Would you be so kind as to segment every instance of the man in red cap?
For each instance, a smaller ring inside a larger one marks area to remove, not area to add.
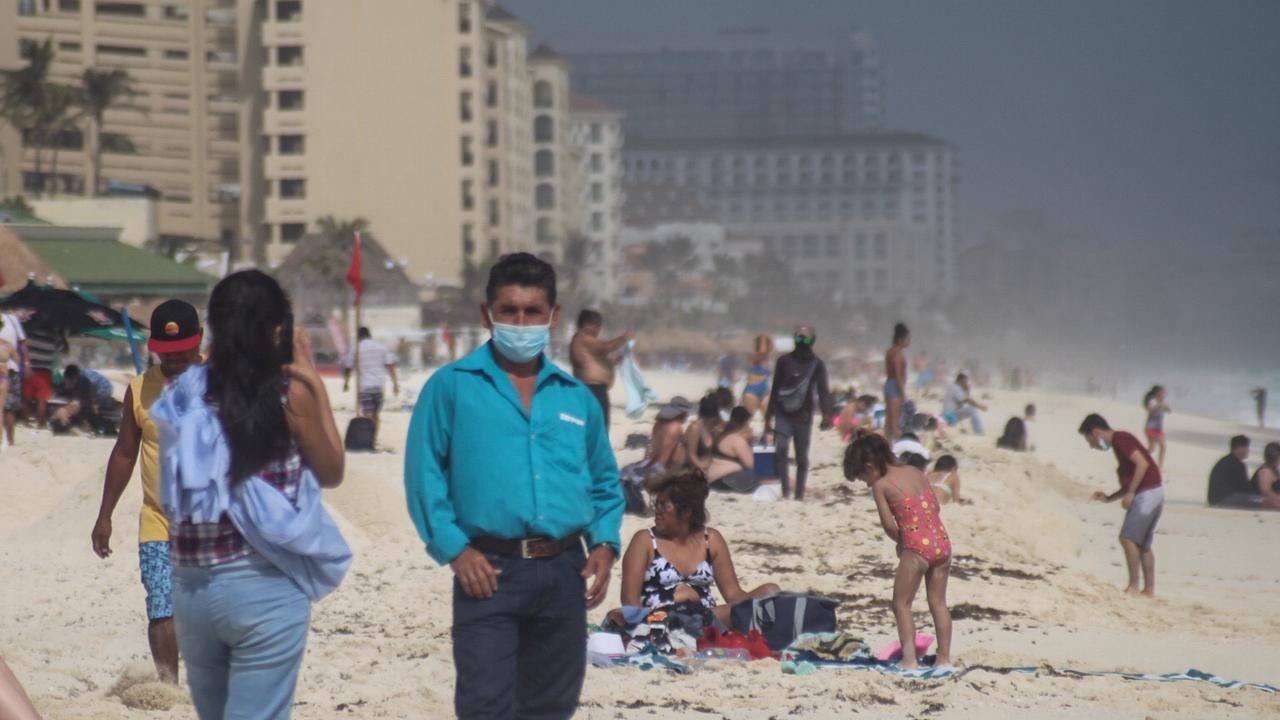
[[[169,300],[158,306],[151,315],[151,334],[147,347],[160,361],[131,382],[124,398],[122,418],[117,439],[108,461],[100,510],[91,536],[94,552],[104,559],[111,554],[112,516],[118,502],[129,482],[141,449],[143,497],[138,538],[141,578],[147,595],[148,639],[158,674],[162,680],[176,684],[178,677],[178,649],[173,618],[168,522],[161,508],[158,430],[147,411],[168,384],[193,364],[198,363],[202,332],[197,311],[191,304],[178,300]]]

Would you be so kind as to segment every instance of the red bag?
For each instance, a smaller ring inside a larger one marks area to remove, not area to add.
[[[747,634],[734,630],[723,633],[713,626],[706,629],[702,637],[698,639],[697,647],[699,651],[710,647],[715,648],[737,648],[746,649],[751,656],[753,660],[774,657],[774,653],[769,647],[758,630],[751,630]]]

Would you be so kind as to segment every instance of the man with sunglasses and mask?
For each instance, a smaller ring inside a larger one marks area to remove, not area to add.
[[[803,500],[809,463],[809,452],[815,408],[814,389],[816,385],[818,405],[822,415],[821,429],[831,429],[834,412],[834,405],[825,364],[814,352],[816,333],[812,325],[802,324],[796,328],[794,335],[795,349],[779,357],[776,363],[773,383],[765,418],[765,432],[773,434],[776,447],[776,467],[781,481],[783,496]],[[793,496],[790,482],[789,463],[790,447],[793,441],[795,446],[795,487]]]
[[[612,566],[619,553],[623,495],[600,404],[587,387],[544,357],[543,351],[559,319],[554,268],[534,255],[519,253],[501,257],[490,271],[480,318],[493,339],[462,359],[434,373],[415,406],[406,444],[405,485],[410,514],[430,556],[454,571],[452,641],[456,671],[455,712],[459,718],[570,718],[576,709],[585,673],[584,631],[587,609],[600,605],[607,592]]]

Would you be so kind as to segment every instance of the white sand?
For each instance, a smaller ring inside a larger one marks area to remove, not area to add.
[[[1123,597],[1124,567],[1116,540],[1122,510],[1086,502],[1092,488],[1114,486],[1112,455],[1089,451],[1074,430],[1087,410],[1097,409],[1120,428],[1140,429],[1141,408],[1042,393],[991,393],[988,438],[956,437],[965,492],[975,504],[947,507],[943,514],[958,554],[949,600],[956,612],[954,655],[970,671],[957,680],[918,683],[857,671],[824,671],[808,677],[783,676],[776,662],[710,664],[692,676],[624,669],[589,669],[580,718],[713,717],[1004,717],[1278,717],[1280,696],[1195,683],[1144,683],[1060,675],[1054,668],[1167,672],[1196,668],[1238,679],[1280,684],[1280,562],[1280,515],[1202,508],[1206,473],[1237,426],[1175,414],[1166,419],[1172,440],[1166,474],[1169,499],[1156,542],[1160,599],[1149,601]],[[115,516],[114,557],[99,561],[88,543],[110,441],[52,436],[19,429],[19,445],[0,456],[5,502],[0,505],[0,556],[5,578],[0,596],[0,649],[47,718],[192,718],[182,697],[145,683],[137,668],[148,664],[143,597],[136,562],[136,512],[142,495],[134,481]],[[453,675],[449,635],[451,575],[427,558],[404,510],[401,469],[408,412],[385,415],[383,438],[390,452],[349,457],[346,484],[327,496],[357,554],[345,586],[317,606],[294,717],[426,718],[451,716]],[[826,432],[815,441],[808,502],[756,503],[747,498],[712,496],[712,523],[728,537],[744,585],[773,579],[789,589],[818,591],[842,597],[841,622],[875,646],[895,637],[888,602],[894,556],[864,489],[840,479],[838,437]],[[1004,420],[1030,398],[1040,406],[1034,456],[996,452],[992,438]],[[695,400],[707,378],[652,372],[650,381],[663,396],[681,393]],[[615,444],[648,423],[630,423],[616,410]],[[1037,675],[1007,675],[990,667],[1040,666]],[[345,427],[353,403],[349,396],[336,398],[340,426]],[[930,621],[920,596],[917,621],[926,631]],[[620,577],[615,573],[608,606],[616,605]],[[623,538],[644,525],[628,516]],[[639,454],[620,452],[622,463]]]

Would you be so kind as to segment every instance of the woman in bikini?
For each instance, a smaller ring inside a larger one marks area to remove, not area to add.
[[[754,343],[754,351],[749,357],[750,366],[747,371],[746,385],[744,389],[741,403],[753,416],[758,411],[763,412],[766,408],[767,399],[769,395],[772,370],[770,366],[770,357],[773,351],[773,341],[768,335],[761,334],[756,337]]]
[[[723,424],[720,414],[718,402],[714,394],[709,393],[699,402],[697,419],[690,423],[684,434],[684,442],[687,460],[686,464],[691,469],[700,469],[705,472],[711,462],[715,438]]]
[[[945,504],[961,501],[960,490],[960,478],[958,474],[958,462],[954,456],[947,454],[937,458],[932,469],[928,474],[928,480],[940,504]]]
[[[731,607],[740,601],[767,596],[779,592],[777,584],[767,583],[746,592],[740,584],[726,542],[718,531],[706,525],[708,515],[705,504],[709,493],[707,481],[700,472],[690,471],[660,478],[650,484],[649,491],[653,500],[654,524],[652,528],[638,531],[631,540],[623,558],[621,598],[623,605],[653,608],[683,602],[696,602],[712,612],[723,623],[728,625]],[[726,602],[717,604],[712,593],[713,584]]]
[[[897,543],[899,563],[895,579],[892,603],[903,653],[899,666],[908,670],[918,667],[915,646],[915,627],[910,607],[923,579],[928,603],[939,644],[935,666],[950,665],[951,617],[946,602],[946,591],[952,553],[951,543],[940,518],[938,502],[924,473],[897,460],[885,438],[873,432],[859,429],[844,455],[843,468],[846,479],[864,481],[871,489],[885,534]]]
[[[754,473],[754,452],[751,444],[753,439],[749,411],[740,406],[733,409],[729,421],[716,432],[711,448],[709,461],[704,471],[707,482],[712,489],[740,492],[753,492],[760,484]]]

